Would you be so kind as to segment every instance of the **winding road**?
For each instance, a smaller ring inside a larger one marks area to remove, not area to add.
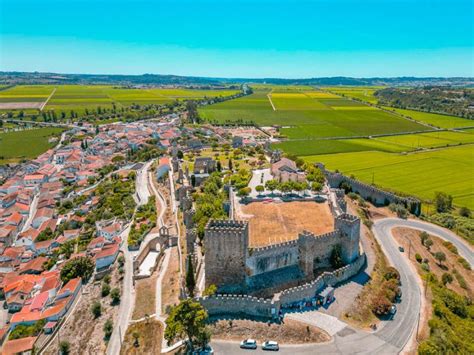
[[[399,354],[405,346],[416,334],[421,308],[422,297],[418,279],[418,275],[407,259],[404,253],[400,253],[398,246],[392,235],[392,230],[397,227],[407,227],[423,231],[451,242],[458,248],[459,253],[473,266],[474,256],[473,249],[463,240],[451,231],[432,224],[416,220],[406,220],[395,218],[387,218],[374,222],[373,232],[389,261],[400,272],[402,295],[401,301],[397,306],[397,312],[392,321],[385,321],[377,332],[371,333],[355,329],[349,326],[338,332],[329,343],[318,344],[284,345],[280,346],[280,353],[287,354],[313,354],[317,353],[338,354]],[[216,354],[240,354],[249,352],[238,347],[238,342],[216,340],[211,342]],[[263,353],[259,348],[255,353]]]

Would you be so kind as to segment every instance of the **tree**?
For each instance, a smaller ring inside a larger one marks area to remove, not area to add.
[[[183,151],[179,150],[178,150],[177,154],[177,158],[179,159],[183,159],[184,155]]]
[[[265,187],[272,192],[278,188],[278,182],[276,180],[272,179],[273,180],[269,180],[265,183]]]
[[[220,172],[221,172],[222,168],[221,162],[218,160],[216,166],[217,171]]]
[[[426,240],[430,237],[429,236],[427,232],[423,231],[419,234],[422,245],[425,245]]]
[[[187,262],[187,268],[185,281],[187,290],[188,290],[190,296],[192,297],[194,296],[195,284],[196,286],[195,278],[192,261],[190,255],[188,255]]]
[[[340,267],[344,266],[344,264],[342,258],[342,251],[341,246],[342,245],[338,244],[334,246],[331,253],[331,259],[330,257],[332,267],[336,269],[340,268]]]
[[[440,266],[442,265],[442,261],[443,263],[446,259],[446,256],[444,252],[436,252],[434,255],[435,259],[438,261]]]
[[[171,308],[169,317],[166,320],[166,327],[164,336],[169,345],[177,338],[183,339],[187,337],[188,338],[191,350],[193,350],[195,342],[199,343],[205,338],[204,333],[207,331],[206,326],[206,322],[208,318],[208,314],[207,313],[201,304],[191,299],[185,299],[180,302],[180,304]],[[204,339],[205,340],[209,341],[209,339]]]
[[[317,192],[318,192],[322,191],[323,187],[323,184],[317,181],[313,181],[315,182],[312,182],[311,187],[312,191]]]
[[[289,182],[286,182],[279,184],[279,190],[285,194],[291,191],[291,184],[290,186]]]
[[[424,244],[427,249],[430,250],[430,249],[433,244],[433,240],[432,242],[431,238],[427,238],[429,239],[426,239]]]
[[[113,323],[111,319],[108,319],[104,324],[103,329],[104,333],[104,337],[106,340],[110,339],[111,336],[113,331]]]
[[[211,284],[203,291],[203,295],[206,296],[211,296],[215,294],[216,294],[217,290],[217,286],[213,284]]]
[[[449,273],[443,273],[442,278],[442,283],[445,285],[452,282],[453,280],[453,276]]]
[[[60,275],[63,283],[67,283],[70,280],[74,278],[81,277],[83,282],[85,282],[90,278],[93,273],[95,266],[93,261],[90,257],[84,256],[86,257],[77,257],[67,261],[62,269]]]
[[[110,295],[112,299],[112,303],[114,304],[118,304],[120,301],[121,296],[120,294],[120,290],[117,288],[115,288],[111,290]]]
[[[452,200],[453,200],[452,196],[447,194],[443,192],[435,192],[435,204],[437,212],[441,213],[446,212],[447,212],[452,209]]]
[[[459,211],[459,215],[463,217],[470,218],[471,216],[471,212],[469,208],[465,207],[461,207]]]
[[[110,291],[111,288],[109,284],[105,283],[102,284],[101,295],[103,297],[105,297],[109,295]]]
[[[61,355],[68,355],[70,351],[70,343],[66,340],[62,340],[59,345],[59,350]]]
[[[373,300],[372,306],[372,310],[374,314],[379,315],[383,315],[387,314],[390,310],[392,304],[386,295],[385,290],[381,289],[379,289]]]
[[[229,157],[228,168],[230,171],[233,171],[233,165],[231,157],[230,159]]]
[[[260,193],[264,191],[265,189],[263,185],[259,185],[255,187],[256,191]]]
[[[244,187],[238,190],[238,195],[242,197],[245,197],[249,195],[251,191],[252,190],[248,187]]]
[[[94,301],[92,304],[91,309],[92,315],[93,313],[94,318],[97,318],[101,316],[102,308],[101,303],[98,301]]]

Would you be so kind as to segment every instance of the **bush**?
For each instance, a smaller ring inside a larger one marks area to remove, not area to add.
[[[115,288],[111,290],[110,295],[112,299],[113,304],[118,304],[120,301],[120,290],[117,288]]]
[[[70,351],[70,343],[68,341],[64,340],[60,342],[59,347],[59,351],[61,355],[68,355]]]
[[[111,319],[108,319],[104,324],[103,329],[104,333],[104,337],[106,340],[110,339],[111,336],[113,331],[113,323]]]
[[[444,241],[443,243],[443,247],[444,246],[450,251],[455,254],[458,254],[458,251],[455,245],[454,246],[451,242],[447,241]]]
[[[422,258],[420,254],[416,253],[415,256],[416,261],[419,263],[420,263],[422,262]]]
[[[76,257],[66,262],[61,270],[60,276],[63,283],[67,283],[70,280],[78,277],[82,278],[83,282],[86,282],[92,275],[94,271],[95,265],[93,260],[89,257]]]
[[[101,295],[103,297],[105,297],[109,295],[110,291],[111,288],[109,284],[105,283],[102,284]]]
[[[421,266],[422,270],[426,271],[424,272],[429,272],[430,270],[430,268],[428,264],[426,263],[422,263]]]
[[[459,215],[463,217],[470,218],[471,216],[471,212],[469,208],[465,207],[461,207],[459,211]]]
[[[470,270],[471,270],[471,267],[468,261],[462,257],[460,255],[457,260],[465,269]]]
[[[101,316],[102,311],[102,307],[100,302],[98,301],[94,301],[91,307],[91,311],[95,319]]]
[[[372,312],[378,316],[388,314],[392,305],[391,301],[386,297],[385,290],[380,289],[375,297],[373,301],[372,308]]]
[[[398,282],[400,279],[400,275],[398,271],[398,270],[393,267],[388,267],[384,275],[385,280],[396,279]]]
[[[399,218],[401,218],[405,219],[408,215],[408,211],[403,205],[399,204],[393,204],[393,203],[389,205],[389,209],[393,212],[396,213]]]
[[[445,285],[449,283],[452,283],[453,279],[453,276],[449,273],[443,273],[442,278],[442,283]]]
[[[356,200],[358,199],[358,195],[356,193],[352,192],[351,191],[348,195],[348,197],[352,200]]]

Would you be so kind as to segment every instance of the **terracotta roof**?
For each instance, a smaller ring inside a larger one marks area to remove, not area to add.
[[[5,355],[16,354],[32,350],[36,341],[37,337],[27,337],[25,338],[17,339],[13,340],[9,340],[3,345],[2,354]]]
[[[95,255],[95,258],[98,259],[108,257],[118,253],[119,247],[119,245],[115,243],[113,244],[107,245],[99,252]]]
[[[76,278],[69,280],[67,284],[63,286],[59,292],[58,291],[58,295],[62,295],[63,294],[67,292],[65,291],[69,291],[70,293],[74,293],[77,288],[81,286],[82,283],[81,278]]]
[[[20,273],[22,273],[28,271],[36,271],[40,272],[43,271],[43,264],[48,261],[48,257],[39,257],[34,259],[33,259],[25,263],[20,266]]]

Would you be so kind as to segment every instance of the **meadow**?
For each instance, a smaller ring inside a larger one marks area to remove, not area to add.
[[[50,139],[56,135],[58,138],[63,129],[57,128],[40,128],[38,129],[33,129],[18,131],[0,133],[0,164],[4,164],[17,162],[23,159],[33,159],[55,145],[58,142],[49,142]]]
[[[443,191],[453,196],[455,205],[468,207],[474,210],[474,166],[472,162],[474,158],[474,145],[465,145],[464,146],[452,147],[428,151],[422,151],[405,154],[374,151],[355,152],[335,154],[327,154],[302,157],[309,162],[323,162],[329,170],[338,170],[347,175],[353,174],[357,179],[369,183],[373,182],[380,187],[417,196],[427,200],[432,200],[436,191]]]
[[[374,86],[359,87],[351,86],[338,86],[336,87],[324,87],[324,89],[330,92],[338,95],[360,100],[368,102],[372,104],[377,104],[377,98],[373,95],[376,91],[383,88],[382,86],[378,87]]]
[[[474,143],[474,134],[455,131],[442,131],[440,132],[433,132],[416,134],[391,136],[387,137],[379,137],[375,139],[382,142],[396,144],[407,148],[404,150],[409,150],[421,148],[431,148],[451,146],[456,145],[470,143]]]

